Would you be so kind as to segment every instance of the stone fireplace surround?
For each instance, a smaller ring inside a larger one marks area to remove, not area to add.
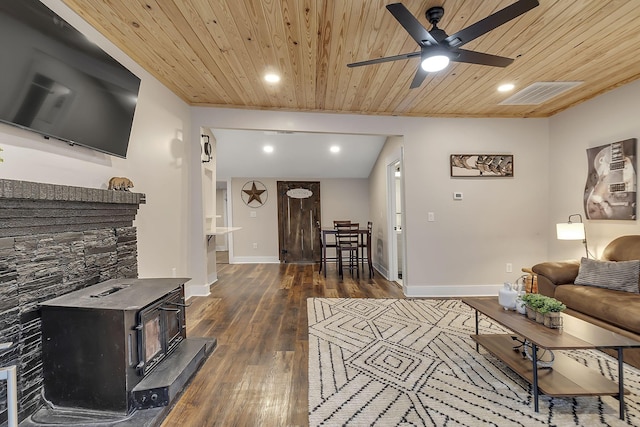
[[[43,379],[42,366],[39,303],[109,279],[137,277],[137,237],[133,222],[140,204],[145,204],[145,194],[0,179],[0,335],[2,342],[11,341],[15,344],[10,350],[0,355],[0,366],[16,365],[18,369],[19,418],[23,419],[38,409]],[[6,423],[6,390],[3,383],[0,389],[0,424]]]

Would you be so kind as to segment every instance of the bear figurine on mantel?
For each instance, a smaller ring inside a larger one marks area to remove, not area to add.
[[[129,189],[134,187],[133,182],[129,179],[125,177],[112,177],[109,181],[108,190],[125,191],[129,191]]]

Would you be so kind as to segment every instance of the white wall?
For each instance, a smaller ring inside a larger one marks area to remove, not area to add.
[[[365,227],[368,221],[372,220],[369,215],[370,197],[368,179],[320,179],[321,187],[321,228],[333,228],[333,220],[349,220]]]
[[[494,284],[516,279],[520,269],[546,256],[546,228],[548,134],[548,121],[533,119],[417,119],[411,121],[411,128],[405,133],[404,148],[405,231],[407,250],[407,264],[408,294],[428,294],[472,293],[481,289],[469,287]],[[514,155],[514,178],[450,178],[449,155],[455,153],[505,153]],[[453,192],[463,192],[464,200],[453,200]],[[435,222],[427,222],[427,212],[435,213]],[[513,273],[506,273],[506,263],[511,263],[514,269]]]
[[[640,81],[636,81],[602,95],[556,115],[550,119],[549,190],[549,219],[546,231],[549,244],[549,259],[579,258],[585,254],[583,245],[579,242],[571,241],[558,241],[555,237],[555,222],[566,222],[570,214],[579,213],[584,217],[583,196],[587,175],[587,148],[608,144],[630,138],[640,138],[640,121],[637,114],[640,109]],[[594,255],[599,256],[607,243],[616,237],[629,234],[640,234],[640,228],[637,221],[585,220],[587,236],[590,250]]]
[[[0,164],[0,174],[2,178],[98,188],[106,188],[109,178],[113,176],[127,176],[135,183],[134,192],[146,193],[147,203],[141,206],[134,224],[138,229],[138,256],[140,277],[171,277],[174,267],[179,278],[189,275],[187,252],[189,236],[188,225],[190,199],[188,169],[189,165],[190,115],[188,106],[85,22],[71,11],[59,0],[45,0],[44,3],[94,41],[115,58],[142,79],[127,159],[116,158],[80,147],[72,147],[62,142],[51,140],[46,141],[35,133],[0,124],[0,145],[4,162]]]
[[[241,229],[233,232],[233,239],[229,242],[233,246],[232,257],[230,253],[230,263],[279,263],[278,242],[277,182],[276,178],[240,177],[231,179],[231,194],[227,199],[233,204],[232,221],[233,227],[241,227]],[[248,207],[241,198],[242,189],[246,182],[254,180],[259,181],[265,185],[267,192],[267,199],[262,194],[262,200],[267,200],[261,207]],[[254,243],[259,247],[253,248]],[[251,216],[252,211],[255,216]]]

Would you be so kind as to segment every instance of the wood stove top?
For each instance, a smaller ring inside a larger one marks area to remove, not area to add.
[[[189,278],[153,278],[133,279],[111,279],[71,293],[66,295],[43,302],[39,305],[50,307],[68,307],[122,310],[138,310],[161,298],[189,280]]]

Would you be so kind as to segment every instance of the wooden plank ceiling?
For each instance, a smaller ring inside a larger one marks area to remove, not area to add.
[[[417,51],[417,45],[384,6],[394,1],[363,0],[62,0],[70,7],[190,105],[302,111],[319,111],[384,115],[448,117],[546,117],[640,77],[640,0],[540,0],[540,5],[522,16],[465,45],[466,49],[514,58],[515,62],[506,68],[453,63],[443,71],[429,75],[420,88],[408,89],[419,62],[418,58],[348,69],[346,63]],[[424,13],[430,6],[443,6],[446,13],[438,26],[451,34],[511,4],[514,0],[403,0],[404,5],[429,29]],[[510,106],[497,104],[510,95],[497,92],[495,87],[504,82],[515,83],[515,92],[535,82],[553,82],[557,81],[584,81],[581,85],[540,105]],[[266,83],[262,77],[268,70],[280,73],[283,79],[277,84]]]

